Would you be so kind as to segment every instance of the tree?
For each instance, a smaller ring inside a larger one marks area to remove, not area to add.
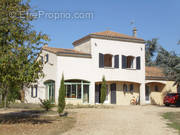
[[[151,40],[146,41],[145,50],[145,57],[146,65],[149,66],[154,65],[154,63],[152,59],[157,51],[158,47],[158,39],[156,38],[154,38]]]
[[[0,72],[0,92],[2,94],[4,101],[4,107],[6,107],[7,99],[10,89],[12,83],[21,87],[22,90],[24,86],[27,86],[33,82],[36,82],[38,78],[42,76],[42,65],[37,59],[42,46],[44,42],[50,40],[46,34],[39,33],[32,29],[30,22],[37,18],[35,18],[27,13],[33,12],[33,11],[29,4],[29,0],[25,2],[22,0],[10,1],[4,0],[0,0],[0,7],[1,10],[0,15]]]
[[[174,85],[180,85],[180,63],[179,65],[180,61],[180,56],[179,58],[175,52],[169,52],[163,48],[161,47],[160,46],[158,53],[158,54],[155,61],[157,66],[162,67],[164,70],[164,72],[168,79],[173,80],[175,81]]]
[[[63,113],[66,103],[65,102],[65,92],[64,79],[64,75],[62,75],[62,77],[59,91],[58,104],[58,112],[59,114]]]
[[[103,76],[102,80],[101,91],[100,102],[103,104],[106,98],[107,92],[106,83],[105,76]]]

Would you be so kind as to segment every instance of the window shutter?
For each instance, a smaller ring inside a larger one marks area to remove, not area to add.
[[[119,55],[115,55],[114,58],[114,68],[119,68]]]
[[[122,69],[125,69],[127,65],[127,57],[123,55],[122,56]]]
[[[141,68],[141,59],[139,55],[137,58],[136,56],[136,69],[140,70]]]
[[[50,55],[46,54],[46,64],[49,60],[49,56]]]
[[[35,89],[35,95],[36,93],[35,97],[37,97],[37,89],[38,89],[36,84]]]
[[[104,55],[100,53],[99,54],[99,68],[103,68],[104,66]]]
[[[31,86],[31,97],[33,97],[33,86]]]

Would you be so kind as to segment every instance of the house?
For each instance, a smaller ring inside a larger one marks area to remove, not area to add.
[[[170,90],[176,91],[176,86],[173,87],[173,81],[167,81],[161,69],[154,67],[145,67],[145,40],[136,37],[136,29],[133,30],[134,35],[130,36],[111,31],[98,32],[89,34],[73,42],[74,49],[66,49],[49,47],[48,45],[43,46],[39,59],[44,63],[43,71],[45,75],[44,77],[38,80],[38,83],[33,85],[25,91],[25,98],[28,103],[39,103],[39,98],[44,99],[49,99],[58,104],[58,94],[62,75],[64,73],[66,93],[66,104],[80,104],[84,103],[93,104],[100,102],[100,91],[102,79],[104,75],[107,83],[107,94],[105,103],[109,104],[128,105],[130,104],[130,100],[134,97],[140,100],[140,104],[147,104],[151,103],[162,104],[162,94]]]

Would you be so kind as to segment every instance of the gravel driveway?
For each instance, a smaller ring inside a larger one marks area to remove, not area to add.
[[[177,131],[167,127],[166,123],[168,122],[159,115],[163,112],[176,111],[180,111],[180,108],[160,107],[148,105],[149,106],[114,106],[113,108],[107,109],[97,109],[93,108],[89,109],[72,109],[71,111],[77,112],[77,122],[74,128],[64,134],[65,135],[178,135]]]

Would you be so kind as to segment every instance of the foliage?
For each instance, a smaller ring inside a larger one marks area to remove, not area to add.
[[[167,78],[171,80],[175,80],[174,86],[175,84],[180,85],[180,63],[179,65],[180,61],[180,56],[179,58],[175,52],[169,52],[164,49],[165,48],[160,47],[159,52],[158,50],[158,54],[156,58],[156,65],[162,67],[164,70],[165,75],[166,73]]]
[[[64,79],[64,75],[62,75],[62,77],[59,91],[58,104],[58,111],[59,115],[61,113],[63,113],[66,103],[65,102],[65,92]]]
[[[50,109],[54,107],[54,105],[51,100],[45,99],[46,100],[39,99],[41,103],[41,107],[45,109],[47,111],[51,110]]]
[[[166,119],[170,121],[166,124],[172,128],[176,129],[176,131],[177,129],[180,134],[180,113],[178,112],[167,112],[162,115],[162,116],[165,120]]]
[[[150,66],[154,65],[154,63],[152,59],[157,51],[158,49],[158,39],[156,38],[154,38],[151,40],[146,41],[145,52],[145,57],[146,65]]]
[[[105,76],[103,76],[102,81],[101,89],[100,102],[101,103],[103,104],[106,98],[107,92],[106,83]]]
[[[9,1],[5,0],[0,0],[0,7],[1,10],[0,15],[0,72],[0,93],[2,93],[5,104],[4,106],[6,107],[7,97],[11,91],[10,92],[10,88],[12,83],[21,87],[22,90],[24,86],[27,86],[33,82],[36,82],[38,78],[39,78],[43,75],[42,68],[43,66],[41,62],[37,60],[39,53],[44,42],[49,40],[47,35],[37,32],[32,29],[30,22],[34,20],[35,18],[26,13],[30,12],[34,12],[33,11],[29,4],[29,0],[25,2],[22,0]]]

